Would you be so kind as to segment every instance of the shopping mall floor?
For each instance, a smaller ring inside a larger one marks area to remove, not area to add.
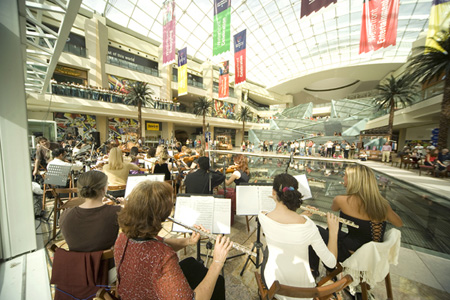
[[[450,255],[433,251],[429,251],[408,246],[409,247],[401,247],[398,265],[391,265],[390,270],[394,299],[450,299]],[[250,262],[241,275],[247,256],[241,256],[236,258],[228,259],[224,267],[224,273],[226,284],[227,300],[259,299],[254,274],[256,270],[255,265]],[[363,163],[380,172],[428,190],[445,198],[450,202],[450,178],[435,178],[423,173],[419,176],[418,171],[413,169],[404,169],[380,162],[368,161]],[[236,216],[234,224],[231,228],[230,240],[251,248],[256,239],[256,223],[254,218],[249,221],[251,231],[247,231],[246,216]],[[384,282],[381,282],[370,291],[376,299],[386,299],[386,292]],[[174,236],[174,232],[170,232],[172,224],[167,222],[159,235],[166,236]],[[187,252],[179,251],[180,260],[190,255],[196,257],[196,248],[190,247]],[[342,299],[354,299],[346,292],[342,292]],[[235,250],[231,250],[230,255],[240,254]],[[205,245],[202,245],[202,253],[206,253]],[[261,234],[262,243],[265,243],[263,235]],[[262,157],[266,154],[257,153]],[[314,160],[319,158],[310,158]]]

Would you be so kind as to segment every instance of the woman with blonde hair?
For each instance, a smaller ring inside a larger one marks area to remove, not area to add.
[[[345,171],[344,182],[346,189],[346,195],[341,195],[334,197],[331,209],[340,212],[340,217],[354,222],[359,228],[348,226],[348,233],[339,232],[339,240],[338,261],[342,262],[347,259],[350,255],[364,244],[372,241],[381,242],[383,241],[387,220],[396,227],[400,227],[404,224],[398,214],[394,212],[388,202],[380,193],[375,175],[371,169],[364,165],[356,164],[347,167]],[[326,243],[329,234],[322,229],[321,234]],[[317,270],[318,264],[318,258],[314,263],[311,263],[312,269]]]
[[[225,299],[223,278],[218,279],[229,250],[232,245],[229,239],[219,235],[215,243],[212,263],[208,271],[196,264],[195,259],[189,258],[179,263],[176,251],[180,250],[189,245],[195,245],[199,239],[199,234],[195,233],[189,238],[173,238],[163,239],[157,235],[162,228],[162,224],[171,213],[173,206],[171,198],[173,190],[168,183],[145,181],[138,184],[131,193],[125,206],[119,214],[119,225],[122,230],[115,244],[114,254],[118,280],[117,291],[122,300],[137,299]],[[197,284],[192,283],[192,276],[197,276],[199,269],[205,271],[204,278]]]
[[[108,177],[109,181],[109,185],[114,186],[126,185],[128,177],[130,170],[140,170],[139,166],[128,162],[124,162],[122,152],[119,148],[115,147],[111,149],[108,158],[108,163],[103,168],[103,170]],[[124,190],[122,191],[117,191],[117,193],[111,193],[115,196],[123,196]]]

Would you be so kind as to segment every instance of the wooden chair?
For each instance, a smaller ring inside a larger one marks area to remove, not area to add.
[[[422,170],[424,171],[431,172],[431,173],[434,177],[435,173],[435,169],[434,166],[423,165],[419,165],[419,176],[421,176],[421,172]]]
[[[70,207],[74,207],[79,205],[85,201],[76,197],[74,197],[78,192],[76,188],[53,188],[52,192],[55,198],[53,211],[54,215],[53,227],[52,232],[52,238],[54,239],[57,234],[57,229],[61,210],[63,210]]]
[[[111,293],[111,292],[106,290],[105,288],[100,288],[102,289],[99,289],[96,295],[93,299],[94,300],[119,300],[119,298],[118,298]]]
[[[402,168],[402,165],[405,165],[405,168],[409,169],[412,163],[411,159],[409,155],[405,155],[401,157],[400,168]]]
[[[107,249],[109,250],[104,250],[101,256],[101,262],[99,268],[98,273],[94,272],[95,274],[90,274],[90,280],[94,280],[104,281],[103,284],[107,284],[108,282],[108,276],[109,260],[114,258],[114,253],[112,249]],[[77,285],[73,289],[70,287],[70,283],[65,282],[61,284],[66,291],[62,291],[65,295],[67,292],[72,293],[72,292],[79,293],[84,293],[83,288],[86,289],[91,290],[92,286],[81,287]],[[55,254],[59,247],[54,243],[47,247],[49,251]],[[55,273],[54,274],[52,269],[52,282],[54,279],[57,289],[59,284],[55,282],[57,281],[61,281],[61,279],[55,278],[53,277]],[[77,255],[77,253],[65,250],[61,248],[61,250],[65,251],[64,255],[70,255],[74,254]],[[109,296],[113,298],[99,298],[102,299],[118,299],[113,296],[113,294],[108,293],[108,297]],[[115,283],[110,287],[114,292],[115,288]],[[105,293],[99,293],[100,291],[97,292],[97,295],[105,295],[106,291],[105,288]],[[60,267],[65,267],[61,263],[65,264],[64,262],[60,262]],[[53,260],[53,265],[55,265],[55,257]],[[96,279],[95,276],[99,276]],[[57,274],[61,274],[60,272]],[[97,285],[99,284],[97,281]],[[100,286],[106,286],[102,285]],[[72,297],[74,296],[70,295]]]
[[[388,247],[392,247],[387,250],[391,254],[400,249],[400,240],[401,234],[399,230],[395,229],[390,229],[385,235],[385,241],[382,243],[370,242],[364,245],[352,254],[347,260],[342,263],[338,263],[335,269],[319,281],[318,286],[322,285],[336,276],[341,273],[346,274],[353,271],[347,269],[349,264],[346,262],[353,259],[352,263],[358,263],[357,257],[361,258],[361,261],[368,262],[368,257],[365,253],[363,248],[366,246],[370,247],[376,244],[383,244]],[[370,290],[370,286],[363,275],[364,271],[357,271],[361,277],[353,282],[352,286],[359,285],[361,289],[362,300],[368,300],[368,291]],[[386,271],[388,272],[381,275],[380,273],[378,277],[384,277],[387,296],[387,300],[393,300],[393,294],[389,270]],[[386,257],[388,257],[388,253],[384,253],[384,255],[377,255],[377,257],[372,257],[374,260],[373,264],[377,265],[377,267],[383,266],[383,264],[388,264],[392,263],[391,259]],[[397,251],[395,257],[393,260],[395,265],[397,263],[398,255]],[[381,282],[384,279],[380,278]]]
[[[276,294],[283,296],[301,298],[311,298],[315,299],[320,300],[330,299],[334,294],[342,290],[346,287],[352,282],[352,278],[350,275],[346,275],[341,279],[331,284],[308,288],[294,287],[280,284],[276,279],[268,290],[262,280],[261,276],[259,272],[255,272],[255,276],[257,283],[260,296],[260,299],[264,300],[268,300],[275,299]]]

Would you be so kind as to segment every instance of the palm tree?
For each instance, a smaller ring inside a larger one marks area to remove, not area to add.
[[[197,101],[193,103],[193,113],[197,116],[201,116],[203,117],[202,130],[202,139],[201,137],[202,144],[202,148],[205,149],[205,142],[206,122],[206,116],[212,115],[211,114],[213,106],[214,106],[213,101],[208,100],[208,98],[204,97],[199,97]]]
[[[378,96],[375,97],[375,101],[377,104],[379,109],[389,109],[388,135],[389,141],[392,137],[393,126],[394,116],[395,109],[402,106],[405,107],[413,102],[418,94],[416,90],[414,81],[412,77],[406,74],[404,74],[397,77],[392,76],[386,79],[387,80],[375,88],[380,92]]]
[[[131,85],[126,87],[127,94],[124,100],[126,104],[130,105],[137,106],[138,112],[138,139],[142,139],[142,118],[141,113],[142,107],[150,106],[153,103],[152,99],[152,95],[154,94],[153,90],[149,87],[148,83],[138,81]]]
[[[409,62],[408,69],[411,69],[411,75],[418,81],[424,84],[428,84],[434,81],[438,82],[442,78],[444,78],[444,90],[440,116],[438,140],[438,148],[442,149],[447,147],[448,130],[450,126],[450,37],[450,27],[448,30],[444,30],[436,34],[432,39],[437,43],[438,47],[423,46],[414,48],[414,51],[420,51],[420,54],[413,57]]]
[[[243,129],[241,145],[242,145],[244,141],[245,127],[245,122],[251,120],[252,116],[252,114],[249,107],[247,106],[241,106],[241,108],[238,114],[237,119],[243,123]]]

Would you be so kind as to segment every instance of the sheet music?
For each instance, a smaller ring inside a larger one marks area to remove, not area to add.
[[[236,186],[236,215],[256,215],[262,210],[272,211],[275,207],[275,202],[272,196],[272,186]]]
[[[231,199],[221,198],[215,198],[214,209],[214,220],[213,233],[230,234],[231,212]]]
[[[271,212],[275,207],[276,205],[274,200],[272,197],[272,186],[258,186],[259,198],[259,209],[258,213],[262,210]]]
[[[300,174],[302,175],[297,175],[293,177],[296,178],[299,184],[299,188],[298,189],[303,196],[302,200],[310,199],[312,198],[312,194],[310,188],[306,175],[307,174]]]
[[[151,175],[141,176],[130,176],[128,177],[125,191],[125,199],[129,195],[136,185],[141,182],[146,180],[153,181],[157,181],[164,182],[164,179],[165,175],[163,174],[149,174]]]
[[[221,233],[222,234],[230,234],[231,210],[231,199],[215,198],[212,196],[191,196],[189,197],[177,197],[177,202],[176,202],[174,218],[179,221],[187,225],[191,226],[195,224],[200,225],[215,234]],[[174,224],[172,230],[178,232],[192,232],[179,224]]]

